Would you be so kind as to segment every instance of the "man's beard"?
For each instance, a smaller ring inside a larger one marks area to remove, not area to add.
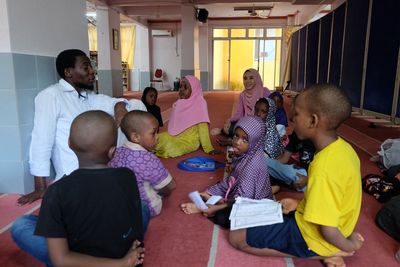
[[[79,83],[77,84],[76,84],[79,88],[87,90],[92,90],[90,91],[94,90],[94,84],[87,84]]]

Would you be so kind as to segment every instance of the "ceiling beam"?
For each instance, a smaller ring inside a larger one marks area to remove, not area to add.
[[[107,0],[107,4],[109,5],[116,6],[165,6],[176,5],[180,5],[183,3],[187,3],[190,1],[188,0],[174,0],[158,1],[154,1],[136,0]]]
[[[289,3],[295,0],[158,0],[154,1],[138,0],[101,0],[107,2],[108,5],[119,6],[166,6],[173,5],[192,4],[197,5],[220,4],[228,4],[243,3],[247,3],[254,4],[252,3],[281,2],[287,2]],[[311,1],[317,1],[315,0],[308,0]],[[324,0],[317,0],[322,1]]]
[[[272,2],[270,3],[283,2],[288,2],[290,3],[294,0],[274,0],[276,1],[270,0],[251,0],[253,1],[247,0],[193,0],[193,3],[196,5],[218,4],[228,4],[251,3],[249,4],[258,3],[265,3]]]
[[[177,5],[178,6],[168,6],[148,7],[150,6],[124,7],[123,10],[125,15],[132,16],[156,15],[180,15],[181,13],[181,7]]]

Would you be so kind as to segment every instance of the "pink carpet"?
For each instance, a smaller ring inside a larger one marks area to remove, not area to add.
[[[202,190],[222,178],[223,172],[222,168],[215,172],[193,173],[180,170],[175,166],[181,159],[204,154],[201,150],[184,156],[172,159],[161,159],[177,182],[177,187],[170,197],[166,198],[163,202],[163,210],[160,215],[151,220],[145,240],[146,249],[145,266],[216,266],[220,267],[231,266],[297,266],[306,267],[322,266],[321,262],[316,260],[261,257],[254,256],[243,253],[232,248],[227,241],[227,231],[214,226],[210,221],[199,214],[187,215],[180,211],[179,204],[189,201],[187,194],[194,190]],[[398,242],[394,240],[378,229],[374,222],[374,218],[381,204],[371,197],[364,193],[362,208],[357,228],[364,236],[366,240],[363,248],[352,257],[345,259],[347,266],[397,266],[393,255],[398,246]],[[373,163],[368,160],[370,156],[376,149],[381,139],[375,136],[373,131],[365,131],[357,127],[352,127],[352,123],[347,123],[339,129],[340,135],[352,143],[361,160],[362,175],[372,172],[379,172],[379,168]],[[237,100],[238,94],[231,92],[206,92],[205,97],[208,103],[211,124],[210,128],[222,126],[224,122],[232,113],[233,103]],[[9,231],[0,234],[0,266],[12,267],[27,266],[42,266],[36,260],[18,249],[11,239]],[[18,216],[31,210],[36,204],[25,207],[15,206],[16,195],[0,197],[0,227],[4,227]],[[177,98],[177,92],[160,92],[158,104],[168,119],[168,110]],[[301,198],[303,194],[285,190],[277,194],[277,198],[290,197]],[[389,131],[384,134],[391,137],[393,129],[378,129],[382,131]],[[216,160],[224,161],[224,155],[217,155]],[[140,98],[141,93],[135,93],[129,97]],[[290,98],[285,97],[286,108],[288,108]],[[216,145],[214,146],[218,149],[224,149]],[[215,137],[211,137],[215,144]],[[166,127],[160,130],[165,131]]]
[[[14,194],[7,194],[0,196],[0,215],[1,213],[0,221],[0,231],[9,224],[22,214],[26,213],[34,209],[39,205],[40,205],[40,201],[35,202],[31,204],[23,206],[19,206],[16,201],[21,196]]]

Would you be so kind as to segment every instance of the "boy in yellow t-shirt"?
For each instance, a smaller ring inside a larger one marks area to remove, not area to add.
[[[235,247],[251,254],[267,256],[294,256],[306,258],[323,259],[327,266],[345,266],[342,256],[350,256],[363,245],[364,238],[354,230],[361,209],[361,179],[359,158],[351,146],[337,135],[336,128],[351,115],[351,105],[349,100],[342,90],[332,85],[317,85],[307,89],[298,96],[294,104],[294,112],[293,116],[294,130],[301,140],[307,139],[311,140],[316,148],[316,153],[309,167],[309,176],[308,185],[303,200],[299,201],[292,199],[281,199],[285,222],[277,224],[230,231],[229,242]]]

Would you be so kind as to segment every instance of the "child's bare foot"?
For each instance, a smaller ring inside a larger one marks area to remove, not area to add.
[[[188,214],[193,214],[203,212],[199,209],[198,209],[194,203],[184,203],[180,205],[181,210],[185,213]]]
[[[395,257],[396,261],[400,263],[400,247],[395,254]]]
[[[274,186],[271,186],[272,190],[272,193],[275,194],[279,192],[280,190],[280,186],[276,185],[272,185]]]
[[[308,180],[308,177],[300,174],[298,172],[297,175],[300,178],[297,181],[293,182],[293,184],[292,185],[295,190],[300,190],[304,188],[307,184]]]
[[[325,263],[326,267],[345,267],[346,265],[342,257],[336,256],[332,256],[334,257],[329,257],[324,259],[323,262]]]
[[[131,248],[127,253],[123,259],[123,265],[121,266],[135,266],[139,264],[142,264],[144,259],[145,250],[144,248],[140,246],[140,242],[137,240],[136,239],[133,243]]]

